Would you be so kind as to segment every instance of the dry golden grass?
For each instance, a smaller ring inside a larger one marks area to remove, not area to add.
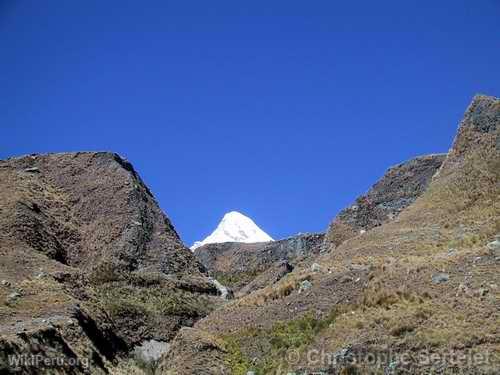
[[[497,134],[485,136],[477,150],[454,156],[432,183],[429,190],[393,221],[366,233],[347,240],[326,256],[321,256],[321,267],[332,270],[332,274],[308,274],[303,270],[297,269],[274,286],[255,292],[239,301],[233,302],[233,315],[247,306],[258,307],[272,322],[274,310],[269,302],[277,301],[291,294],[300,284],[300,278],[306,275],[312,278],[314,285],[331,285],[331,296],[343,293],[348,294],[355,289],[352,283],[320,283],[319,279],[342,280],[341,275],[356,266],[368,269],[368,278],[362,281],[364,290],[360,297],[336,305],[337,309],[344,310],[333,326],[320,332],[309,347],[334,352],[354,343],[407,350],[430,348],[437,352],[473,350],[493,353],[492,368],[500,368],[500,277],[497,263],[485,247],[500,230],[500,155],[495,145]],[[450,280],[442,284],[434,284],[431,276],[441,272],[449,274]],[[308,362],[303,362],[301,366],[308,369]],[[311,305],[314,301],[304,301]]]
[[[7,293],[4,290],[0,296],[0,301],[1,315],[7,316],[15,314],[35,318],[44,316],[48,314],[53,314],[58,311],[64,311],[65,308],[71,305],[74,301],[61,287],[57,282],[49,278],[42,279],[24,280],[18,284],[16,289],[21,296],[11,303],[6,302]]]
[[[300,274],[292,273],[287,275],[277,283],[273,285],[256,291],[244,298],[236,301],[233,303],[233,307],[250,306],[261,306],[271,301],[275,301],[286,297],[299,288],[301,283],[306,280],[311,280],[312,276],[312,272],[305,272]]]

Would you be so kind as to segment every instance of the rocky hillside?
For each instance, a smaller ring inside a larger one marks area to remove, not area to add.
[[[216,374],[225,373],[238,374],[305,373],[338,374],[497,374],[500,368],[500,290],[499,261],[500,243],[495,238],[500,232],[500,152],[499,147],[500,99],[477,95],[466,112],[451,150],[442,163],[442,157],[433,157],[423,162],[434,170],[439,169],[435,177],[431,172],[407,181],[418,185],[409,188],[411,205],[402,196],[394,198],[408,206],[400,212],[401,204],[393,205],[399,214],[391,220],[368,212],[366,216],[380,221],[362,221],[362,229],[366,223],[375,223],[372,229],[361,235],[355,231],[348,241],[339,241],[335,249],[316,256],[314,266],[299,265],[273,285],[259,289],[230,302],[195,324],[194,328],[183,332],[174,341],[171,350],[162,362],[161,369],[177,374]],[[196,346],[201,337],[204,345]]]
[[[151,340],[165,342],[172,339],[179,327],[191,325],[211,310],[218,290],[205,275],[202,266],[182,243],[170,221],[159,208],[155,199],[129,162],[112,153],[67,153],[63,154],[33,155],[0,161],[0,279],[0,373],[39,373],[43,371],[24,361],[14,365],[8,362],[20,354],[41,354],[52,359],[63,358],[65,363],[49,363],[47,371],[54,367],[64,373],[106,373],[135,347]],[[71,361],[79,363],[77,367],[68,365]]]
[[[445,159],[446,153],[418,157],[390,168],[385,174],[365,195],[358,197],[353,204],[340,212],[330,225],[326,234],[304,234],[274,242],[257,243],[249,244],[233,242],[207,244],[196,249],[194,253],[211,275],[236,292],[240,296],[254,290],[271,285],[293,269],[295,265],[309,261],[321,252],[330,251],[348,239],[355,237],[396,218],[401,212],[425,192],[431,181]]]
[[[251,243],[230,242],[209,244],[201,246],[194,251],[195,255],[206,268],[210,274],[225,285],[237,291],[251,283],[249,287],[245,288],[244,293],[259,287],[276,281],[284,275],[283,271],[293,270],[293,265],[320,252],[323,246],[324,234],[301,234],[289,238],[271,242]]]
[[[129,162],[112,153],[71,153],[27,156],[0,161],[0,374],[168,374],[172,375],[209,374],[259,375],[270,374],[498,374],[500,370],[500,99],[476,95],[465,114],[449,154],[420,157],[390,169],[370,191],[336,216],[326,234],[303,235],[269,243],[243,244],[231,243],[204,245],[193,254],[181,242],[173,226]],[[236,294],[230,301],[220,298],[227,293],[219,282],[234,287]]]
[[[440,167],[446,157],[445,153],[418,157],[390,168],[380,180],[364,195],[357,198],[354,204],[341,211],[329,226],[326,236],[326,246],[331,247],[337,246],[348,239],[356,236],[396,218],[405,208],[414,203],[416,199],[424,193],[430,183],[432,178]]]

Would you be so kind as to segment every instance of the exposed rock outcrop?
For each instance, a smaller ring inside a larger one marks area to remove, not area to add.
[[[183,245],[169,219],[164,215],[153,196],[130,163],[116,154],[98,152],[36,155],[10,159],[0,162],[0,170],[2,174],[2,190],[11,193],[4,202],[4,210],[11,209],[12,219],[5,223],[5,234],[65,264],[82,268],[90,272],[109,262],[119,265],[125,270],[153,270],[165,273],[186,272],[199,272],[200,266]],[[36,167],[37,173],[27,172]]]
[[[499,232],[500,130],[500,99],[477,95],[467,110],[449,154],[418,159],[392,169],[366,196],[376,204],[344,212],[340,217],[346,224],[348,235],[337,240],[338,232],[331,230],[329,242],[337,245],[334,251],[322,253],[309,262],[302,262],[273,285],[253,291],[215,311],[195,324],[196,329],[234,344],[238,350],[221,353],[234,372],[359,374],[370,373],[375,369],[385,374],[455,373],[493,375],[500,370],[500,359],[494,354],[498,346],[499,292],[498,259],[495,255],[496,244],[493,240]],[[398,215],[396,220],[390,220],[390,214]]]
[[[102,374],[113,373],[135,347],[158,367],[158,374],[212,374],[292,372],[299,373],[368,373],[375,368],[386,374],[406,373],[411,374],[432,373],[497,374],[500,366],[498,350],[499,290],[498,258],[500,155],[500,99],[477,95],[465,114],[448,156],[436,155],[418,158],[390,169],[378,183],[350,209],[345,209],[331,226],[326,243],[337,248],[332,252],[323,251],[324,235],[303,235],[271,243],[209,245],[196,251],[199,262],[181,243],[177,233],[131,165],[113,153],[90,153],[35,155],[0,162],[0,374]],[[238,300],[227,302],[221,299],[224,289],[205,274],[205,266],[223,285],[236,286]],[[123,374],[140,374],[125,366]],[[33,364],[38,357],[44,362]]]
[[[153,339],[168,342],[182,326],[189,326],[209,312],[217,298],[217,290],[205,274],[203,267],[182,243],[170,221],[161,210],[152,194],[129,162],[115,154],[102,151],[23,156],[0,161],[0,273],[4,282],[0,288],[0,352],[10,354],[1,358],[0,373],[14,371],[8,361],[12,356],[37,354],[43,346],[44,358],[51,353],[82,363],[89,363],[93,373],[106,372],[119,356],[126,355],[134,346]],[[89,373],[87,368],[75,366],[69,370],[55,360],[54,369],[69,373]],[[19,363],[20,372],[37,373],[37,367]]]
[[[247,292],[268,281],[276,280],[276,275],[280,274],[280,268],[284,261],[292,264],[306,257],[319,254],[324,240],[324,234],[301,234],[285,239],[269,242],[248,244],[231,242],[205,245],[196,249],[193,253],[212,275],[224,284],[238,290],[248,284],[258,276],[269,271],[268,275],[264,275],[249,288]]]
[[[427,188],[433,177],[445,159],[446,154],[437,154],[418,157],[390,168],[380,180],[364,195],[357,198],[354,204],[340,212],[330,225],[326,234],[325,243],[326,247],[337,246],[350,238],[354,237],[397,217],[399,213],[414,202]]]

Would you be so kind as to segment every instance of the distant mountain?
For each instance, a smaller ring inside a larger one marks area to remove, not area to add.
[[[193,253],[208,271],[209,275],[214,277],[232,290],[238,298],[243,287],[247,291],[253,291],[257,285],[261,288],[279,281],[286,273],[280,271],[289,271],[303,260],[319,255],[323,247],[325,235],[321,233],[303,233],[287,238],[269,242],[251,243],[243,243],[231,242],[206,244],[195,249]]]
[[[194,251],[210,273],[225,286],[233,287],[236,300],[213,311],[190,328],[183,328],[170,343],[170,351],[161,359],[158,373],[192,374],[224,372],[234,374],[292,373],[369,374],[377,367],[384,374],[458,373],[475,375],[500,374],[500,357],[493,354],[498,347],[498,313],[500,249],[496,238],[500,236],[499,216],[500,208],[500,99],[478,94],[468,107],[451,148],[446,156],[434,155],[417,158],[393,167],[366,193],[338,214],[329,229],[324,244],[308,247],[299,239],[262,244],[208,244]],[[472,358],[477,353],[490,353],[488,360],[459,360],[455,358]],[[330,353],[313,361],[306,353]],[[305,257],[289,259],[296,247]],[[290,358],[290,348],[296,352],[294,358]],[[269,268],[260,261],[270,260]]]
[[[217,227],[214,232],[203,240],[195,242],[191,248],[193,250],[203,245],[213,243],[237,242],[246,243],[266,242],[273,241],[273,239],[256,225],[253,220],[238,212],[232,211],[233,212],[226,213]]]

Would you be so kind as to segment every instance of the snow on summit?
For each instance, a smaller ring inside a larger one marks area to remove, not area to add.
[[[195,242],[191,248],[193,250],[203,245],[211,243],[238,242],[249,243],[273,241],[273,239],[256,225],[253,220],[238,212],[232,211],[233,212],[226,213],[214,232],[203,240]]]

